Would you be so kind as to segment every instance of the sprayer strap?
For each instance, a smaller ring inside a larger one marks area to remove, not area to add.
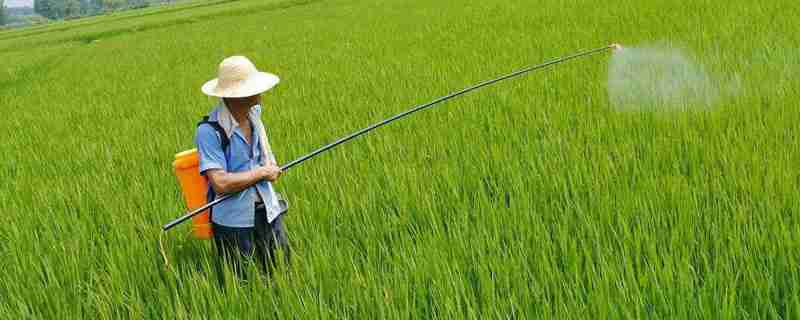
[[[198,123],[198,127],[203,124],[207,124],[216,130],[221,140],[221,145],[224,152],[226,150],[230,143],[230,140],[225,131],[217,121],[209,121],[209,116],[204,116],[200,122]]]

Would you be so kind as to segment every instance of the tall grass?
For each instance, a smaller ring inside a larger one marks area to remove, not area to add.
[[[587,1],[533,3],[498,1],[385,1],[375,4],[352,1],[239,1],[92,24],[78,21],[45,27],[29,37],[0,40],[0,132],[5,132],[0,155],[0,316],[12,318],[465,318],[800,318],[800,222],[797,88],[800,40],[796,32],[798,8],[791,1],[673,2],[620,1],[599,6]],[[281,163],[362,126],[483,79],[550,58],[616,41],[631,45],[661,40],[682,44],[714,79],[741,78],[739,95],[720,99],[712,108],[665,113],[615,111],[607,99],[607,57],[593,57],[482,90],[386,128],[291,170],[277,184],[293,204],[286,221],[296,258],[293,265],[269,281],[217,284],[213,246],[187,237],[188,227],[180,227],[166,236],[170,268],[159,258],[159,226],[185,210],[170,164],[174,153],[190,148],[195,124],[214,102],[199,93],[199,84],[215,75],[217,62],[228,55],[246,54],[262,68],[282,76],[282,83],[264,97],[266,125]]]

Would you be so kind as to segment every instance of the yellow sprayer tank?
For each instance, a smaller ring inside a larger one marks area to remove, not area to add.
[[[208,185],[206,177],[200,174],[199,169],[199,155],[196,148],[175,154],[173,165],[175,170],[175,174],[178,180],[188,208],[190,210],[196,209],[207,203],[207,197]],[[213,234],[212,226],[210,222],[209,209],[192,218],[192,232],[196,239],[206,240],[212,238]]]

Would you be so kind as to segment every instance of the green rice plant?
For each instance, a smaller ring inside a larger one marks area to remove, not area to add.
[[[601,5],[587,1],[508,2],[504,1],[274,1],[241,0],[191,3],[0,32],[0,132],[7,133],[0,148],[0,316],[10,318],[590,318],[800,318],[800,207],[798,78],[800,38],[797,33],[799,8],[790,1],[618,1]],[[239,53],[282,78],[281,84],[264,96],[264,120],[281,163],[361,127],[438,96],[508,71],[584,49],[618,42],[635,47],[662,41],[678,44],[724,88],[730,88],[713,105],[667,112],[619,111],[608,99],[608,56],[594,56],[475,92],[361,138],[289,171],[277,185],[293,205],[286,221],[296,260],[272,279],[241,284],[232,279],[219,286],[212,244],[191,239],[185,225],[163,236],[170,266],[163,264],[158,245],[160,226],[185,210],[171,166],[174,153],[191,148],[196,121],[216,102],[201,95],[199,85],[213,77],[220,59]]]

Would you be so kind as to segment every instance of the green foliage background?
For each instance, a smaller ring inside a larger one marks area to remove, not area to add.
[[[591,318],[800,318],[800,258],[798,108],[800,40],[797,33],[799,8],[791,1],[615,1],[601,5],[593,1],[331,1],[240,0],[192,3],[0,32],[0,131],[6,134],[0,146],[0,316],[11,318]],[[358,128],[477,81],[572,52],[618,42],[634,46],[660,41],[681,45],[721,83],[739,78],[739,90],[712,107],[676,112],[617,112],[608,102],[606,88],[607,57],[597,56],[488,88],[382,130],[288,172],[277,185],[294,206],[286,220],[296,257],[293,266],[269,281],[217,286],[211,243],[191,240],[186,225],[164,236],[171,267],[164,265],[158,250],[159,227],[185,210],[171,166],[174,153],[190,148],[196,121],[215,103],[198,92],[200,84],[214,76],[218,62],[227,55],[244,54],[262,68],[282,76],[281,84],[263,98],[273,147],[282,163]]]
[[[175,0],[35,0],[34,5],[34,9],[36,13],[49,19],[59,20],[60,19],[68,19],[101,14],[108,12],[121,10],[147,8],[151,5],[175,2]]]
[[[5,25],[7,20],[7,16],[5,5],[5,0],[0,0],[0,26]]]

